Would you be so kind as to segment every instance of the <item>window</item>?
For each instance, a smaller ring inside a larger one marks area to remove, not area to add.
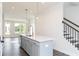
[[[4,36],[7,37],[13,36],[11,37],[16,36],[19,34],[26,34],[28,32],[27,28],[26,23],[20,22],[6,21],[5,20],[4,31]]]
[[[10,23],[9,22],[5,22],[5,30],[6,28],[5,33],[6,35],[10,35]]]
[[[26,31],[26,24],[22,23],[15,23],[14,25],[15,29],[15,33],[18,34],[24,34]]]

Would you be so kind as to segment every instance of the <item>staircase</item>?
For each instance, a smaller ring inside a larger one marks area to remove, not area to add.
[[[63,18],[65,20],[62,21],[63,25],[63,29],[64,27],[63,31],[63,35],[65,39],[73,45],[75,46],[75,49],[76,47],[79,51],[79,25],[78,25],[71,21],[65,18]]]

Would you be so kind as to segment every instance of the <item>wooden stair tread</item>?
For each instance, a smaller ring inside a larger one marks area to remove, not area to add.
[[[74,45],[76,46],[75,47],[79,48],[79,43]]]
[[[79,42],[78,40],[71,40],[70,43],[74,43]]]
[[[67,35],[71,35],[69,34],[64,34],[64,36]]]
[[[66,37],[66,39],[73,39],[75,37]]]

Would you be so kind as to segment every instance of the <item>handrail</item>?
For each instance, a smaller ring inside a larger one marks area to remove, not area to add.
[[[63,18],[63,19],[76,26],[77,27],[79,27],[79,25],[78,25],[71,21],[65,18]]]
[[[76,29],[70,25],[63,21],[61,22],[64,23],[75,30],[78,32],[79,32],[79,30]]]

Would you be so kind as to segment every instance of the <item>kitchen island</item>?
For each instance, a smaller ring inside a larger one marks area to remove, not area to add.
[[[53,39],[45,36],[39,36],[31,37],[24,35],[20,35],[21,43],[21,47],[31,56],[53,56]]]

